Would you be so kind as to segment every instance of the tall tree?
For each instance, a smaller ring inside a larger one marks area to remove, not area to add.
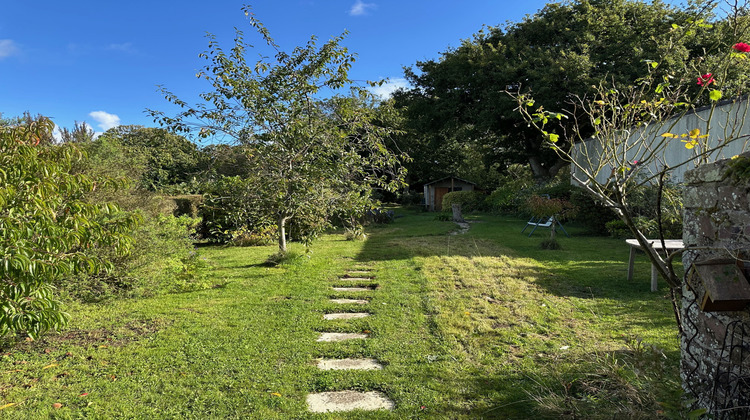
[[[140,181],[143,187],[149,190],[158,190],[166,186],[183,183],[188,181],[197,174],[201,160],[203,156],[195,143],[182,136],[171,133],[164,129],[131,125],[121,125],[108,130],[100,136],[102,140],[115,141],[127,149],[130,154],[142,157],[146,165]]]
[[[243,31],[237,30],[233,48],[226,53],[211,34],[208,51],[200,55],[209,62],[198,75],[210,83],[214,90],[200,95],[205,102],[192,106],[165,89],[165,98],[185,109],[173,118],[156,111],[150,113],[162,124],[182,133],[197,129],[200,137],[226,136],[245,147],[249,157],[246,187],[251,190],[252,204],[258,212],[276,221],[280,254],[287,252],[286,229],[289,221],[304,221],[303,237],[310,238],[327,224],[336,210],[364,212],[373,203],[369,193],[372,186],[393,190],[401,184],[403,176],[398,157],[386,146],[392,131],[387,125],[377,123],[379,117],[387,113],[385,109],[378,109],[368,90],[353,86],[347,74],[355,58],[341,43],[344,36],[335,37],[318,47],[314,36],[303,46],[286,53],[276,44],[263,24],[245,6],[242,10],[264,42],[276,52],[272,60],[261,56],[256,63],[247,63],[246,52],[251,46],[245,42]],[[349,87],[348,95],[338,94]]]
[[[84,122],[80,123],[76,121],[72,130],[64,127],[60,128],[60,132],[61,140],[66,143],[89,143],[94,140],[95,136],[94,130]]]
[[[488,165],[494,163],[501,169],[511,163],[527,163],[536,177],[542,179],[551,177],[567,163],[544,145],[544,138],[516,113],[517,103],[507,95],[507,91],[532,92],[538,107],[576,114],[576,108],[570,99],[575,96],[583,97],[594,92],[600,80],[607,79],[619,84],[632,83],[642,76],[642,61],[658,56],[666,57],[659,71],[668,69],[671,63],[681,63],[689,54],[699,55],[701,40],[697,34],[687,35],[679,39],[667,39],[667,33],[672,24],[681,25],[695,17],[695,10],[674,7],[657,0],[650,3],[628,0],[577,0],[567,3],[554,3],[520,22],[485,28],[457,48],[446,51],[439,59],[418,62],[414,68],[406,70],[406,77],[415,88],[396,94],[397,106],[406,110],[407,130],[410,134],[408,150],[437,149],[450,159],[450,151],[460,149],[458,145],[482,150]],[[413,153],[415,166],[426,156]]]

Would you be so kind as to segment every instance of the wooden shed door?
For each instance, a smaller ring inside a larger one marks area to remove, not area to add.
[[[436,211],[440,211],[442,210],[442,206],[443,196],[449,192],[450,192],[450,188],[448,187],[436,187],[435,190],[435,209]]]

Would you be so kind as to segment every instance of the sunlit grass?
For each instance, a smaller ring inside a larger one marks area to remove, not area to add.
[[[94,305],[71,305],[74,320],[69,330],[33,343],[27,341],[3,350],[0,360],[0,405],[2,418],[373,418],[651,418],[659,416],[659,401],[674,403],[678,395],[676,327],[664,287],[657,293],[649,292],[649,267],[644,258],[637,262],[634,282],[626,283],[627,246],[622,241],[584,236],[571,226],[572,238],[560,237],[561,251],[543,251],[537,247],[546,231],[529,238],[520,233],[524,221],[490,216],[470,216],[476,221],[467,235],[447,235],[456,225],[434,220],[433,214],[400,211],[394,224],[368,229],[368,241],[346,241],[340,233],[323,237],[308,257],[296,243],[291,250],[300,256],[275,267],[264,263],[275,247],[199,249],[209,265],[205,273],[223,287],[196,292]],[[306,393],[345,389],[382,391],[397,403],[394,413],[308,414],[304,402]],[[382,371],[317,371],[316,358],[373,357],[385,365]],[[329,286],[341,283],[337,278],[353,267],[371,269],[377,289],[363,292],[334,292]],[[337,343],[316,343],[317,334],[324,332],[370,332],[371,339]],[[370,310],[372,317],[350,320],[323,321],[325,312]],[[369,298],[368,306],[332,304],[330,297]]]

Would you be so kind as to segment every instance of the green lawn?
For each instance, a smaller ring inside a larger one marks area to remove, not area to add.
[[[275,268],[262,264],[275,248],[200,248],[218,287],[200,292],[69,307],[74,317],[69,329],[41,340],[4,348],[0,360],[0,418],[247,418],[270,419],[309,418],[448,418],[655,418],[679,399],[677,329],[665,286],[657,293],[649,292],[649,267],[644,256],[637,260],[633,283],[626,282],[627,245],[621,240],[586,236],[574,227],[567,227],[573,238],[560,238],[563,250],[546,252],[537,247],[548,231],[537,231],[532,239],[520,233],[525,221],[478,214],[467,235],[447,235],[456,225],[434,220],[434,214],[400,211],[394,224],[370,228],[367,242],[345,241],[342,235],[327,235],[314,245],[312,253]],[[393,413],[308,414],[304,399],[307,393],[346,389],[382,391],[397,403]],[[386,365],[382,371],[318,371],[314,363],[318,357],[374,357]],[[348,269],[371,268],[379,289],[347,295],[330,289]],[[336,311],[360,311],[363,307],[334,305],[327,300],[331,297],[369,297],[372,317],[345,321],[323,321],[322,314]],[[319,331],[370,332],[371,339],[337,343],[316,343]]]

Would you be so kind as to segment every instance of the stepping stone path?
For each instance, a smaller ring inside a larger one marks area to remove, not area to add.
[[[365,318],[371,315],[368,313],[332,313],[330,314],[326,314],[322,317],[326,320],[347,319],[354,319]]]
[[[374,359],[320,359],[317,365],[320,370],[381,370],[383,366]]]
[[[310,411],[320,413],[335,411],[368,410],[375,410],[382,409],[391,410],[394,408],[394,404],[388,397],[381,393],[375,391],[367,392],[345,391],[337,392],[326,392],[314,394],[309,394],[307,398],[307,403]]]
[[[384,394],[376,391],[366,392],[346,391],[314,393],[308,395],[306,401],[310,412],[318,413],[359,410],[392,410],[396,404]],[[319,359],[317,366],[319,370],[380,370],[384,367],[375,359]],[[320,333],[317,342],[336,342],[354,339],[368,339],[370,334],[358,333]],[[374,277],[366,277],[371,271],[363,269],[354,269],[338,279],[344,281],[372,281]],[[372,315],[367,312],[358,312],[354,313],[330,313],[323,316],[324,320],[344,320],[365,318]],[[373,291],[377,289],[377,284],[368,286],[346,287],[331,287],[335,292],[350,292]],[[340,299],[336,298],[329,301],[340,304],[368,304],[369,300],[361,299]]]
[[[334,292],[335,291],[347,292],[352,292],[369,291],[376,290],[374,289],[376,288],[367,286],[368,287],[333,287]]]
[[[348,340],[353,339],[364,339],[369,337],[369,334],[359,333],[320,333],[319,338],[315,341],[322,342],[335,342]]]

